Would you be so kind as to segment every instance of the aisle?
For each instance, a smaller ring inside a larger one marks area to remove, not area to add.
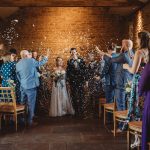
[[[62,118],[39,118],[40,122],[38,126],[32,129],[20,129],[17,134],[11,130],[4,131],[0,133],[0,150],[126,150],[126,136],[125,134],[120,136],[116,138],[114,138],[112,134],[107,131],[100,123],[96,120],[78,120],[71,117],[64,117]]]

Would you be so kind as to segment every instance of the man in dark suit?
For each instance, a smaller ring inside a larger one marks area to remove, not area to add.
[[[82,58],[78,57],[76,48],[71,48],[70,52],[71,54],[71,58],[72,59],[68,60],[67,67],[67,80],[69,83],[71,92],[71,96],[74,109],[75,109],[75,115],[78,116],[82,117],[83,113],[83,108],[84,92],[84,88],[86,77],[85,78],[86,72],[86,66],[84,60]]]
[[[101,78],[105,78],[105,88],[104,92],[105,90],[106,103],[112,103],[114,102],[115,86],[116,82],[115,84],[115,74],[117,66],[117,64],[116,63],[112,63],[111,60],[111,58],[112,56],[112,58],[114,58],[118,56],[118,54],[116,54],[116,46],[117,45],[113,44],[109,46],[108,47],[107,51],[110,56],[111,56],[111,57],[108,57],[108,56],[105,55],[103,59],[104,59],[105,63],[104,68],[102,71],[101,76]]]

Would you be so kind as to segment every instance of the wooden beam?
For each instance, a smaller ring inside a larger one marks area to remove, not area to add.
[[[142,5],[142,2],[136,0],[136,3],[135,0],[127,0],[129,1],[124,0],[121,2],[120,0],[119,2],[115,0],[110,0],[112,1],[106,0],[1,0],[0,2],[0,6],[2,7],[6,7],[10,6],[12,7],[31,6],[48,6],[52,7],[67,6],[83,6],[96,7],[94,6],[101,7],[122,7]]]

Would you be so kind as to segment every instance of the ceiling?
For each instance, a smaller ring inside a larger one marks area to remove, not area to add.
[[[45,7],[43,6],[50,7],[89,7],[103,7],[107,9],[108,13],[117,14],[124,16],[128,15],[132,13],[141,7],[142,7],[147,3],[150,1],[150,0],[0,0],[0,18],[5,18],[16,12],[19,9],[23,7]]]
[[[1,19],[9,17],[10,15],[14,13],[18,10],[19,10],[19,7],[0,7],[0,18],[3,18]]]

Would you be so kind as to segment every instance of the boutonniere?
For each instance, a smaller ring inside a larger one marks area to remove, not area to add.
[[[81,59],[77,59],[77,62],[80,63],[81,61]]]

